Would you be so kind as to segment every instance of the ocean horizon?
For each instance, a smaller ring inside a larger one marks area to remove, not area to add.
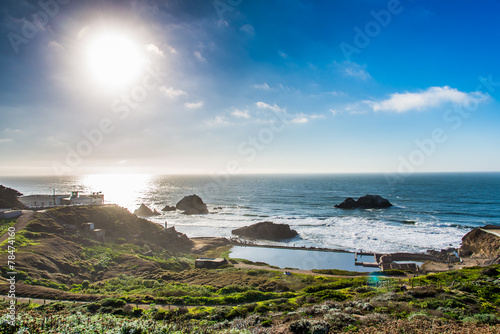
[[[69,193],[76,190],[85,193],[103,191],[105,203],[116,204],[126,208],[132,212],[143,203],[152,209],[159,211],[166,205],[174,205],[186,195],[198,194],[207,205],[210,213],[206,215],[183,215],[179,211],[163,213],[149,220],[159,224],[166,223],[191,237],[232,237],[230,230],[262,221],[288,224],[299,233],[299,237],[278,243],[257,241],[262,244],[277,244],[293,246],[321,247],[351,251],[361,250],[376,252],[424,252],[429,249],[441,249],[460,246],[461,238],[471,229],[484,225],[500,225],[500,172],[455,173],[424,173],[408,175],[367,174],[274,174],[220,175],[213,176],[201,175],[112,175],[5,177],[0,177],[0,184],[13,188],[26,195],[35,194]],[[364,209],[344,210],[333,207],[348,197],[358,198],[367,194],[379,195],[389,200],[394,207],[383,209]]]

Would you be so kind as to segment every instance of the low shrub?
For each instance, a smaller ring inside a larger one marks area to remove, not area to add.
[[[100,305],[104,307],[121,308],[126,305],[126,301],[116,298],[107,298],[100,301]]]
[[[289,329],[292,333],[297,334],[307,334],[311,325],[309,321],[305,319],[301,319],[291,322],[289,325]]]

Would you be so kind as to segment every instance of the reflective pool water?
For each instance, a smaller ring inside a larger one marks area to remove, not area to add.
[[[231,249],[230,257],[245,259],[255,262],[264,262],[282,268],[297,268],[302,270],[321,269],[338,269],[351,271],[366,272],[378,271],[380,268],[374,268],[358,266],[354,266],[354,253],[320,251],[296,249],[286,249],[262,247],[236,246]],[[358,261],[374,262],[373,256],[358,257]]]

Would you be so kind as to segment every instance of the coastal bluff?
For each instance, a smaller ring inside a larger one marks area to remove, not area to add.
[[[484,257],[500,260],[500,226],[486,225],[486,226],[474,229],[465,235],[462,239],[462,245],[459,250],[459,255],[465,257]]]
[[[276,224],[272,222],[266,221],[265,222],[261,222],[248,226],[232,230],[232,234],[247,238],[256,239],[270,240],[275,241],[292,238],[298,235],[297,231],[290,229],[290,226],[287,224]]]
[[[387,208],[393,205],[386,199],[378,195],[365,195],[356,200],[352,198],[347,198],[341,203],[334,206],[336,208],[346,209],[363,208],[368,208],[366,209],[375,208]]]

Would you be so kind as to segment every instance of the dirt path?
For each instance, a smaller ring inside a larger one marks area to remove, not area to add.
[[[18,220],[14,226],[15,230],[16,233],[24,229],[28,224],[31,220],[33,220],[37,212],[30,210],[22,210],[22,214],[18,219]],[[8,237],[9,235],[7,230],[6,233],[1,237],[0,238],[0,244],[5,241]]]
[[[39,298],[21,297],[17,297],[16,300],[17,303],[31,303],[41,305],[58,302],[70,303],[79,304],[79,305],[93,303],[97,301],[87,301],[65,300],[45,299]],[[153,305],[158,309],[162,309],[169,310],[175,309],[183,307],[189,309],[193,308],[198,306],[183,306],[170,304],[150,304],[131,303],[127,303],[127,305],[140,308],[146,310],[150,308]],[[6,301],[10,301],[9,297],[4,295],[0,295],[0,300]],[[204,306],[203,304],[199,306]]]
[[[261,266],[241,263],[241,262],[236,263],[238,264],[234,264],[235,269],[236,268],[250,269],[259,270],[257,269],[272,271],[277,271],[285,273],[285,272],[289,272],[293,274],[301,274],[315,276],[333,277],[340,278],[368,277],[365,275],[350,276],[344,275],[335,275],[315,273],[310,270],[289,269],[273,268],[265,266]]]

